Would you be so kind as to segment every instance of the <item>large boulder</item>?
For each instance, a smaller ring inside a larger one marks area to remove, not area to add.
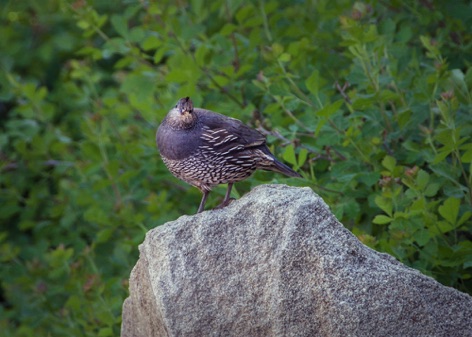
[[[122,336],[311,336],[472,336],[472,297],[439,283],[415,270],[405,266],[389,255],[377,252],[367,247],[339,223],[322,199],[308,188],[294,188],[283,185],[267,185],[257,187],[250,193],[223,209],[204,212],[193,216],[185,216],[149,231],[144,242],[140,247],[140,257],[130,276],[130,294],[123,306]]]

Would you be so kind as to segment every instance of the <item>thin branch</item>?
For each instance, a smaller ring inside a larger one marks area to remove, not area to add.
[[[240,63],[238,51],[236,38],[234,32],[233,32],[230,34],[234,49],[234,54],[233,66],[236,72],[238,71],[240,67]]]
[[[310,99],[297,85],[289,75],[289,74],[285,68],[285,67],[281,61],[278,61],[278,64],[283,73],[285,78],[289,83],[292,88],[295,92],[297,98],[302,102],[312,107],[314,106]]]
[[[338,91],[347,103],[348,103],[352,105],[352,103],[350,99],[346,93],[345,90],[349,87],[349,83],[347,82],[346,81],[342,87],[341,87],[338,81],[336,81],[335,86]]]

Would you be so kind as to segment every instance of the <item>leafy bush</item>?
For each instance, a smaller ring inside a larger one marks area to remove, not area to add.
[[[5,336],[60,335],[111,336],[119,333],[122,300],[127,296],[127,278],[138,256],[137,248],[147,230],[183,215],[195,213],[201,192],[172,177],[159,159],[153,139],[158,123],[178,98],[189,95],[197,105],[238,118],[266,133],[273,152],[304,174],[304,180],[290,179],[262,171],[233,189],[237,198],[261,183],[277,182],[312,187],[330,206],[340,220],[366,244],[463,291],[472,293],[472,173],[472,73],[470,61],[472,41],[472,9],[467,2],[448,4],[438,1],[376,3],[322,0],[315,2],[268,1],[250,2],[239,1],[129,2],[75,1],[53,0],[40,4],[32,1],[10,2],[1,10],[0,165],[0,233],[1,285],[0,330]],[[226,189],[219,186],[211,196],[207,207],[215,206]]]

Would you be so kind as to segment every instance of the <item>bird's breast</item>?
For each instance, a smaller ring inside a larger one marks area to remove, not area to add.
[[[163,124],[158,129],[156,136],[156,140],[161,156],[173,160],[179,160],[187,158],[196,152],[200,144],[200,133],[192,129],[188,130],[175,130]]]

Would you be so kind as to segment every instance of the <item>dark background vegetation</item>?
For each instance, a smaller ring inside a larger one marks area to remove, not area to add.
[[[127,294],[127,278],[138,257],[138,248],[148,230],[185,214],[195,213],[201,192],[172,177],[158,156],[153,137],[159,122],[180,97],[191,96],[196,105],[236,117],[266,133],[272,152],[303,174],[304,179],[289,179],[264,171],[237,185],[233,196],[238,197],[257,185],[274,182],[310,187],[324,198],[340,221],[366,244],[379,251],[388,252],[406,264],[464,292],[472,293],[472,175],[472,9],[470,1],[376,1],[356,2],[339,0],[299,1],[195,1],[6,0],[0,7],[0,336],[118,336],[122,303]],[[222,185],[210,197],[209,207],[217,205],[226,190]]]

